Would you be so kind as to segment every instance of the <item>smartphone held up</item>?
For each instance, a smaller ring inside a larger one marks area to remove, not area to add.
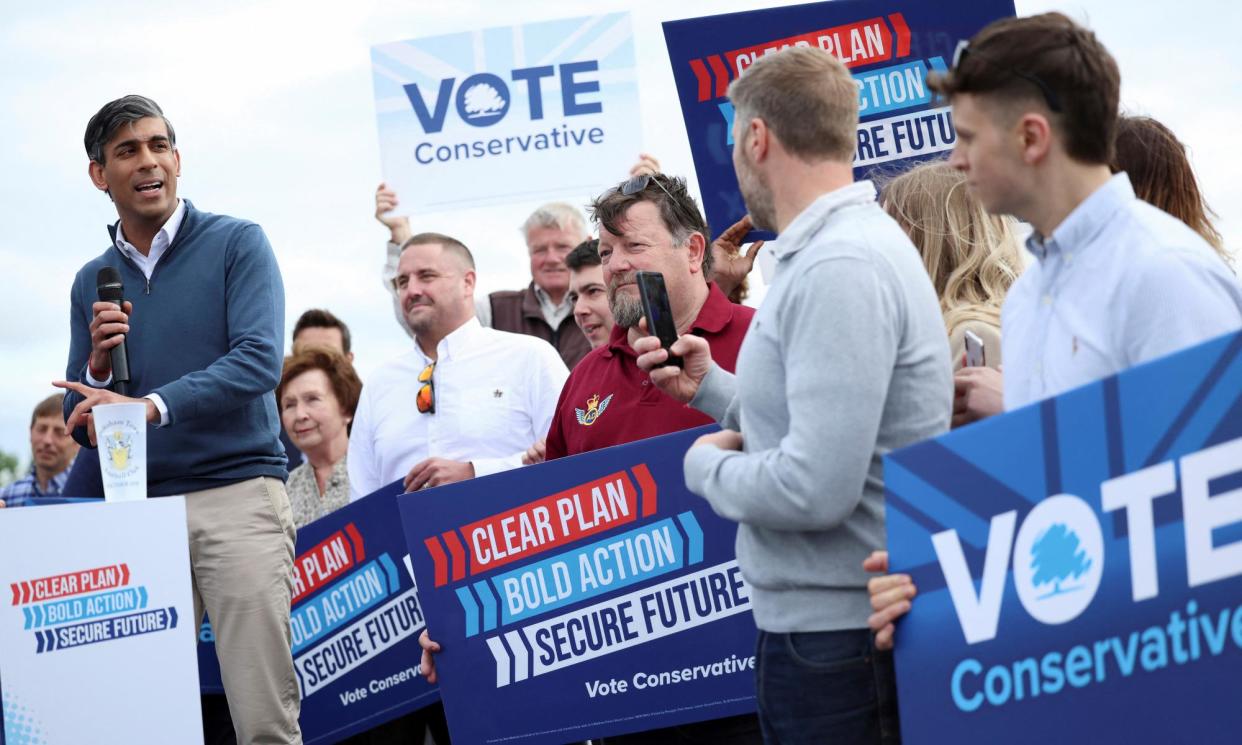
[[[659,272],[639,271],[635,276],[649,333],[657,337],[665,350],[669,350],[678,337],[676,326],[671,310],[663,275]],[[682,358],[673,355],[670,350],[668,359],[663,365],[683,366]]]

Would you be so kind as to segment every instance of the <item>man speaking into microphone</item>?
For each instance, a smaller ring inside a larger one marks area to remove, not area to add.
[[[120,220],[110,228],[110,246],[78,272],[72,290],[71,343],[64,387],[66,423],[81,444],[91,446],[91,408],[102,403],[145,402],[148,422],[148,493],[153,497],[185,494],[196,617],[207,611],[214,626],[222,675],[239,743],[300,743],[299,696],[290,650],[290,600],[295,531],[284,484],[287,474],[273,391],[279,379],[283,352],[284,287],[274,255],[260,226],[243,220],[202,212],[176,194],[181,162],[173,128],[155,101],[131,94],[104,105],[88,123],[85,136],[90,178],[114,203]],[[113,387],[127,373],[124,396]]]

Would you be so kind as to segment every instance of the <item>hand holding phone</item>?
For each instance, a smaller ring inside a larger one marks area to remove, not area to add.
[[[976,334],[969,330],[964,331],[965,350],[966,356],[965,363],[965,367],[982,367],[986,366],[985,352],[983,340]]]
[[[669,350],[678,337],[663,276],[660,272],[640,271],[635,274],[649,333],[657,337],[665,350]],[[661,366],[668,365],[683,367],[683,360],[670,352],[668,358]]]

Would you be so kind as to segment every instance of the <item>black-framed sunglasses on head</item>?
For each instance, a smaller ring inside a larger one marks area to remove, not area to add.
[[[1062,113],[1062,108],[1059,96],[1040,78],[1032,74],[1023,72],[1010,66],[1001,64],[992,58],[971,49],[969,40],[962,39],[958,44],[953,55],[952,67],[955,72],[964,60],[971,55],[1035,85],[1041,92],[1050,110],[1057,113]]]

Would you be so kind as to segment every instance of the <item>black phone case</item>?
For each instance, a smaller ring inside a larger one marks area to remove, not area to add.
[[[668,350],[678,337],[676,331],[662,274],[655,272],[640,271],[635,275],[649,332],[655,335],[661,342],[662,347]],[[670,352],[668,360],[663,364],[683,367],[683,360]]]

